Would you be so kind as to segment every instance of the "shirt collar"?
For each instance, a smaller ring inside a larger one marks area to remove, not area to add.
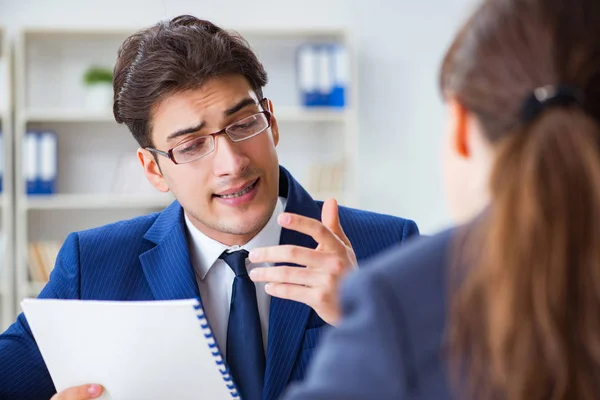
[[[244,245],[240,246],[228,246],[213,239],[202,233],[194,226],[185,213],[184,214],[186,226],[191,238],[190,249],[194,267],[199,278],[203,280],[211,268],[219,258],[224,251],[236,251],[242,249],[249,251],[255,248],[279,245],[282,227],[277,223],[277,217],[284,212],[287,198],[279,197],[277,203],[270,219],[260,232]]]

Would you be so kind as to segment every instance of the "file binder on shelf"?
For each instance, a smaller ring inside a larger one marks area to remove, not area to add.
[[[57,165],[57,150],[58,146],[56,133],[51,131],[34,132],[30,131],[25,134],[24,145],[24,170],[27,192],[28,195],[48,195],[56,193]]]
[[[39,189],[39,194],[54,194],[56,191],[57,165],[57,137],[55,133],[50,131],[45,131],[40,134],[38,144],[40,151]]]
[[[54,241],[33,241],[28,243],[28,263],[30,279],[35,282],[43,284],[47,283],[50,275],[54,267],[60,250],[62,246],[62,242]]]
[[[106,390],[103,399],[115,400],[137,398],[150,400],[171,398],[183,400],[201,397],[214,400],[240,400],[240,395],[213,335],[199,299],[148,301],[107,301],[44,299],[24,299],[21,305],[57,391],[89,382],[102,384]],[[61,329],[56,329],[59,320]]]
[[[349,82],[349,68],[346,48],[342,44],[324,43],[322,44],[304,44],[299,47],[297,57],[297,77],[301,100],[301,104],[306,107],[322,107],[343,108],[346,104],[347,89]]]
[[[330,96],[333,89],[332,62],[332,54],[328,45],[320,45],[316,46],[317,60],[317,70],[319,105],[322,106],[330,106]]]
[[[38,165],[39,155],[37,143],[37,133],[33,132],[27,132],[24,137],[23,156],[24,164],[23,168],[24,174],[24,178],[26,182],[26,190],[27,194],[35,194],[37,190]]]
[[[298,53],[297,70],[298,76],[298,84],[301,95],[301,104],[308,107],[320,105],[320,99],[317,84],[317,53],[314,46],[307,44],[300,46]]]
[[[349,74],[349,63],[347,51],[343,45],[335,44],[331,46],[332,57],[333,85],[329,101],[329,105],[333,107],[337,107],[341,108],[345,107],[346,89],[348,87],[350,79]]]

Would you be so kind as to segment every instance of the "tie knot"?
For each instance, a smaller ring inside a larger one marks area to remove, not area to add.
[[[248,256],[248,251],[244,250],[238,250],[240,251],[228,252],[223,252],[220,257],[222,259],[229,265],[234,272],[236,276],[247,275],[246,264],[245,266],[245,261]]]

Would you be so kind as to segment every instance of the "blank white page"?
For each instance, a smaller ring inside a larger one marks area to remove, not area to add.
[[[237,397],[237,390],[229,390],[220,370],[226,367],[216,365],[222,358],[213,356],[209,344],[214,343],[210,330],[200,325],[207,320],[198,318],[194,305],[198,304],[196,299],[136,302],[94,301],[43,299],[24,299],[21,304],[54,383],[58,391],[78,385],[94,383],[104,385],[106,392],[102,398],[111,400],[194,399],[229,400]]]

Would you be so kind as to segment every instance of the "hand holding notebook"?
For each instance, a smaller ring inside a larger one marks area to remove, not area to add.
[[[105,389],[101,399],[121,400],[142,399],[210,399],[221,400],[240,399],[197,299],[181,300],[134,302],[92,301],[45,299],[25,299],[21,305],[56,388],[58,392],[71,387],[92,383],[102,384]]]

